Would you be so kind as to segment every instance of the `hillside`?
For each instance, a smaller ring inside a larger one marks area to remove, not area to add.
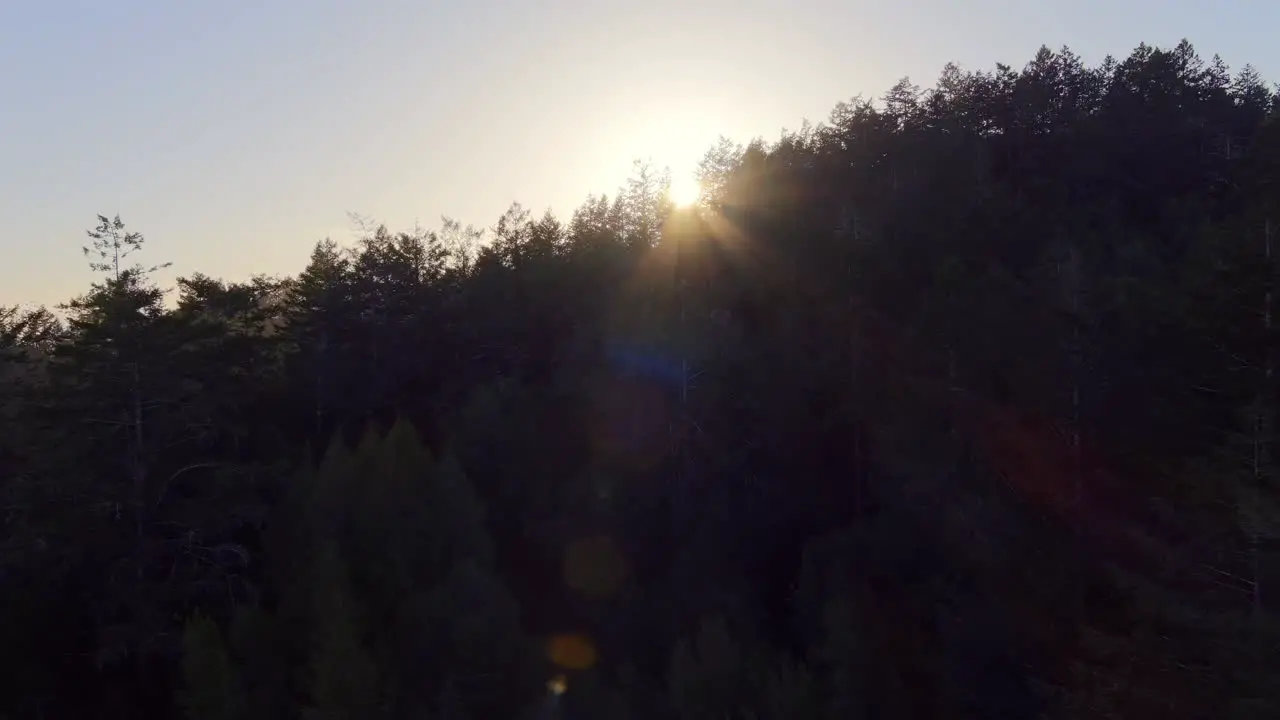
[[[700,203],[677,207],[664,177],[644,166],[616,195],[591,197],[565,222],[513,206],[484,237],[449,222],[438,231],[371,230],[351,248],[320,241],[296,277],[223,280],[192,274],[167,296],[149,272],[166,247],[105,216],[90,233],[102,279],[53,315],[14,309],[0,313],[0,486],[3,490],[0,717],[385,718],[1257,718],[1278,716],[1280,537],[1274,287],[1280,243],[1280,96],[1248,66],[1236,71],[1182,43],[1088,66],[1069,50],[1042,50],[1023,67],[971,72],[949,65],[928,90],[902,80],[880,100],[839,103],[826,122],[742,146],[726,141],[705,155]]]

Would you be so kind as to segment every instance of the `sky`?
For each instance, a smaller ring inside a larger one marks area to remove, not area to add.
[[[515,200],[536,213],[549,208],[565,220],[589,193],[613,193],[641,158],[686,177],[721,134],[740,143],[825,119],[836,103],[857,96],[878,97],[903,75],[927,87],[950,60],[967,69],[991,69],[998,61],[1021,67],[1041,45],[1070,47],[1092,64],[1109,53],[1122,57],[1141,42],[1168,47],[1187,37],[1206,59],[1218,52],[1234,69],[1251,62],[1269,80],[1280,80],[1280,4],[1272,0],[893,0],[651,0],[642,3],[600,0],[0,0],[0,304],[57,304],[86,290],[93,277],[80,250],[98,214],[116,215],[147,238],[143,263],[173,262],[161,283],[198,271],[230,280],[300,271],[318,239],[353,240],[352,211],[399,229],[439,227],[441,215],[486,228]]]

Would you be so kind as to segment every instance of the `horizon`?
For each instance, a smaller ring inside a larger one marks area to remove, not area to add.
[[[515,201],[537,216],[549,208],[564,222],[589,194],[612,196],[639,158],[684,180],[721,135],[739,144],[823,121],[836,105],[853,97],[878,98],[904,75],[929,88],[947,61],[975,71],[1026,64],[1040,46],[1069,47],[1092,66],[1108,54],[1121,57],[1142,42],[1168,48],[1186,37],[1206,60],[1219,53],[1235,72],[1250,63],[1270,82],[1279,78],[1280,55],[1263,30],[1280,22],[1280,8],[1241,0],[1211,10],[1189,3],[1134,2],[1122,9],[1094,0],[1067,7],[988,0],[963,9],[920,0],[889,8],[809,0],[797,4],[762,0],[745,5],[652,3],[642,8],[613,9],[571,0],[543,0],[512,10],[492,0],[438,11],[400,0],[365,6],[328,0],[297,14],[295,2],[163,8],[138,0],[106,5],[71,0],[0,9],[0,63],[24,70],[0,77],[0,91],[16,101],[0,113],[0,134],[17,140],[0,149],[0,196],[6,224],[0,229],[0,305],[56,305],[85,290],[92,277],[79,252],[97,215],[116,215],[149,240],[143,263],[173,262],[160,284],[197,272],[232,280],[298,273],[315,243],[327,237],[346,244],[355,236],[349,212],[396,230],[439,227],[441,216],[486,229]]]

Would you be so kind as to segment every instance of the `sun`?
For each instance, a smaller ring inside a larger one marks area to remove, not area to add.
[[[701,196],[702,189],[700,184],[694,177],[686,175],[677,175],[672,178],[668,191],[668,196],[672,203],[681,207],[690,206],[698,202]]]

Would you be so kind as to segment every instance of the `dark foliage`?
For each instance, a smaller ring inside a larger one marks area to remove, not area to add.
[[[971,73],[949,65],[928,91],[902,81],[881,100],[841,103],[826,123],[740,147],[726,141],[705,156],[699,205],[674,207],[665,178],[642,166],[615,198],[590,197],[567,223],[514,206],[486,233],[448,221],[437,232],[370,229],[353,248],[321,241],[298,277],[227,282],[197,274],[180,280],[175,303],[127,258],[145,243],[118,218],[100,217],[87,252],[104,278],[62,311],[0,309],[0,416],[2,717],[373,718],[1258,718],[1279,716],[1280,540],[1274,287],[1280,239],[1280,102],[1254,71],[1201,60],[1187,42],[1087,67],[1070,50],[1042,50],[1024,67]]]

